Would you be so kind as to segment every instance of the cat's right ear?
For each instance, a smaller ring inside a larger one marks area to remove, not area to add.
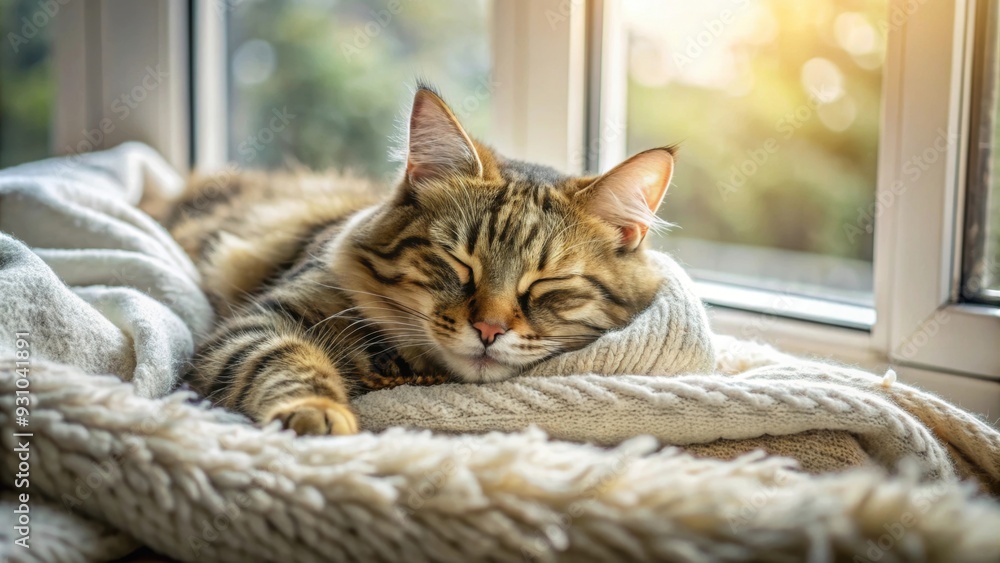
[[[674,161],[672,147],[663,147],[642,152],[621,163],[577,193],[577,197],[582,199],[587,210],[604,221],[619,229],[621,237],[621,245],[627,250],[635,250],[642,241],[650,228],[663,222],[655,215],[666,193],[673,173]]]
[[[478,177],[483,175],[483,165],[472,141],[446,103],[435,92],[421,86],[416,92],[409,121],[406,173],[407,178],[412,185],[432,179],[456,175]]]

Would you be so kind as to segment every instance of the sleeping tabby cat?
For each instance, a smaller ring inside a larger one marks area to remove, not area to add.
[[[276,419],[299,434],[351,434],[359,430],[349,399],[360,392],[396,384],[438,382],[442,376],[464,382],[498,382],[554,355],[586,346],[608,330],[622,326],[650,303],[662,279],[641,244],[670,182],[674,158],[669,147],[641,152],[600,177],[571,177],[544,166],[509,160],[469,137],[447,105],[431,90],[422,86],[415,94],[410,119],[405,171],[397,186],[383,198],[330,177],[271,173],[238,173],[194,180],[166,224],[197,264],[220,321],[201,346],[188,379],[194,388],[216,403],[245,414],[262,425]]]

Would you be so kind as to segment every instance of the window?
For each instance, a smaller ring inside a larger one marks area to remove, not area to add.
[[[68,2],[46,32],[59,45],[53,67],[60,97],[23,99],[9,92],[28,83],[9,78],[11,51],[0,54],[0,153],[25,149],[9,142],[10,117],[31,102],[54,117],[50,143],[38,125],[35,146],[76,147],[102,119],[112,118],[114,129],[94,149],[135,138],[159,148],[175,165],[267,167],[299,163],[313,168],[340,167],[381,179],[394,167],[386,157],[414,81],[421,76],[439,85],[472,132],[492,142],[502,153],[576,172],[605,170],[638,149],[680,142],[677,173],[662,214],[678,226],[656,242],[686,264],[713,313],[716,330],[770,341],[792,351],[833,357],[877,370],[891,364],[943,391],[980,382],[947,374],[1000,378],[1000,356],[989,343],[1000,340],[1000,183],[994,171],[1000,159],[998,9],[995,2],[927,0],[702,0],[535,0],[408,2],[393,0],[212,0],[145,2]],[[115,100],[135,92],[149,67],[160,69],[171,78],[150,92],[122,119],[108,109]],[[4,3],[3,30],[10,30],[33,2]]]
[[[657,242],[681,261],[700,279],[873,306],[873,222],[869,211],[875,201],[884,38],[877,26],[888,7],[884,1],[794,3],[781,0],[707,0],[695,3],[679,0],[623,0],[623,22],[627,35],[627,152],[631,154],[653,146],[681,143],[673,187],[660,213],[679,227]]]
[[[50,151],[50,133],[54,96],[51,66],[50,24],[53,16],[41,8],[37,2],[26,0],[0,3],[0,35],[4,43],[0,51],[0,168],[46,157]]]
[[[335,167],[378,178],[396,171],[399,164],[389,157],[408,102],[416,80],[422,78],[439,87],[467,128],[475,134],[488,136],[491,114],[490,1],[454,0],[435,2],[376,2],[322,0],[311,2],[243,2],[228,10],[226,25],[229,87],[228,158],[245,167],[276,167],[294,162],[318,170]]]
[[[718,330],[780,343],[787,348],[874,366],[890,364],[996,377],[1000,374],[1000,359],[990,347],[971,344],[1000,338],[996,264],[1000,222],[993,174],[997,74],[996,3],[910,0],[816,2],[804,4],[771,0],[712,0],[696,3],[636,0],[608,2],[590,1],[590,41],[601,43],[592,56],[590,91],[588,143],[615,157],[595,159],[604,170],[623,155],[654,145],[681,142],[675,181],[661,213],[679,226],[657,242],[687,264],[707,302],[724,307],[715,311]],[[625,137],[616,149],[615,122],[624,123]]]

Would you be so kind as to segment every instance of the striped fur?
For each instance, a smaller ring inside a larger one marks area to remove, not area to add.
[[[398,186],[387,194],[335,177],[273,173],[242,173],[195,179],[167,222],[176,238],[199,266],[204,286],[222,320],[201,346],[190,379],[192,386],[215,402],[264,424],[276,419],[300,434],[355,433],[359,427],[350,407],[350,396],[385,386],[453,380],[471,382],[499,381],[553,355],[585,346],[605,331],[623,326],[650,302],[661,281],[640,244],[669,181],[673,161],[670,149],[647,150],[601,178],[564,176],[549,168],[505,159],[467,136],[445,104],[432,91],[420,89],[414,103],[407,168]],[[473,323],[487,323],[504,331],[489,343]],[[635,201],[643,201],[642,212],[635,212]]]

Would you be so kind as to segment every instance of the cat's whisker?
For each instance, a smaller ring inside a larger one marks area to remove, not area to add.
[[[418,342],[426,338],[426,334],[420,333],[393,335],[387,335],[383,333],[375,333],[373,334],[360,337],[347,347],[342,347],[337,350],[337,353],[345,356],[357,351],[369,348],[373,346],[384,344],[390,344],[394,345],[400,342]],[[328,346],[332,348],[333,342]]]
[[[332,339],[326,343],[325,348],[329,350],[333,350],[334,346],[345,342],[360,331],[365,329],[369,325],[374,324],[374,321],[370,319],[359,319],[346,327],[340,332],[334,335]],[[365,338],[362,336],[358,338]],[[348,330],[353,328],[353,330]]]
[[[415,357],[414,360],[420,359],[421,358],[429,353],[437,350],[440,346],[436,344],[434,344],[434,345],[424,352]]]
[[[346,338],[360,330],[364,329],[368,325],[374,323],[369,319],[362,318],[352,322],[352,323],[340,330],[338,337]],[[336,343],[336,340],[332,341]]]
[[[360,342],[370,342],[379,341],[384,342],[407,341],[407,340],[411,341],[421,339],[427,340],[428,338],[424,333],[400,334],[394,334],[376,333],[378,334],[370,335]]]
[[[432,320],[425,314],[404,304],[393,298],[383,295],[356,289],[346,288],[330,285],[319,282],[314,282],[321,286],[349,293],[354,293],[368,295],[381,300],[387,301],[387,305],[399,307],[425,320]]]
[[[432,346],[435,344],[429,340],[425,341],[407,339],[399,342],[391,341],[360,342],[350,348],[344,350],[342,354],[347,355],[362,351],[370,350],[372,347],[387,343],[392,344],[392,348],[396,350],[413,347],[421,346]]]
[[[361,341],[359,341],[365,345],[369,345],[385,343],[404,342],[410,342],[425,341],[430,342],[430,339],[421,335],[413,334],[415,335],[387,335],[389,336],[382,335]]]
[[[313,330],[323,324],[331,320],[338,318],[343,318],[343,315],[351,311],[357,310],[361,308],[360,306],[354,306],[356,307],[351,307],[329,316],[317,322],[306,330],[307,334]]]
[[[370,316],[364,320],[376,326],[376,328],[384,327],[386,325],[400,326],[407,327],[419,330],[424,330],[424,326],[420,324],[409,322],[407,320],[394,317],[383,316],[379,317]]]
[[[333,349],[335,345],[345,342],[360,331],[366,328],[370,325],[377,325],[376,321],[380,320],[385,324],[393,324],[399,326],[392,329],[397,332],[415,335],[422,335],[426,332],[421,327],[389,318],[385,318],[375,317],[376,318],[359,319],[342,329],[324,344],[326,349]],[[375,335],[381,335],[381,331],[376,330]],[[369,338],[370,336],[361,336],[362,339]]]

